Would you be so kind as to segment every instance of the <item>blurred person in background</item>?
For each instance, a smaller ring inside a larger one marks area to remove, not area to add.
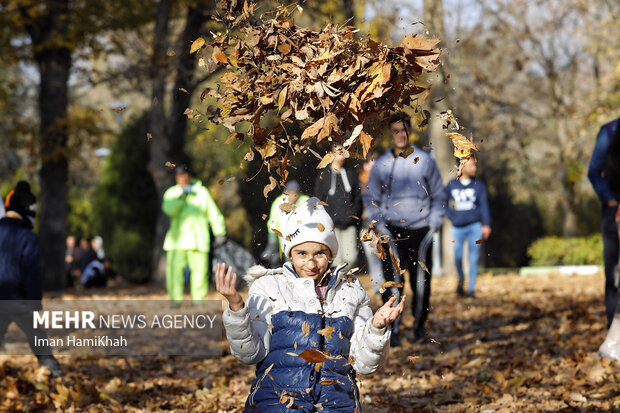
[[[10,324],[14,321],[25,334],[32,350],[38,359],[40,365],[46,367],[50,370],[52,377],[59,377],[62,373],[59,363],[55,358],[49,345],[35,345],[35,339],[45,339],[46,343],[48,337],[45,331],[38,328],[33,328],[33,321],[32,311],[42,310],[41,302],[42,296],[40,255],[38,237],[32,231],[37,208],[36,197],[31,191],[30,183],[23,181],[19,181],[14,190],[7,195],[5,203],[6,211],[6,216],[0,219],[0,346]]]
[[[617,119],[602,126],[598,133],[588,169],[588,177],[601,203],[601,228],[603,243],[603,250],[605,281],[605,293],[604,298],[607,320],[607,328],[611,325],[618,302],[618,287],[614,273],[614,268],[619,262],[619,245],[618,230],[616,224],[616,215],[620,198],[620,119]]]
[[[287,211],[286,205],[296,207],[309,199],[309,196],[300,193],[300,184],[295,180],[289,180],[285,185],[283,193],[273,201],[267,221],[267,227],[268,237],[267,246],[261,254],[262,258],[269,262],[269,266],[273,268],[278,267],[281,263],[283,255],[283,240],[275,231],[282,234],[285,228],[286,222],[290,212]]]
[[[179,307],[183,299],[184,285],[184,272],[187,265],[190,269],[190,295],[194,304],[198,304],[205,299],[208,289],[209,252],[211,247],[210,234],[210,229],[215,236],[214,244],[219,245],[226,242],[226,230],[224,217],[207,189],[200,180],[191,177],[189,167],[185,165],[181,165],[176,168],[175,173],[176,184],[168,189],[163,196],[162,210],[170,217],[170,227],[166,235],[163,248],[166,252],[167,265],[166,270],[166,287],[171,300],[171,307]]]
[[[413,332],[415,341],[425,340],[426,334],[425,325],[430,309],[430,300],[432,269],[432,235],[440,229],[445,213],[445,193],[442,179],[437,165],[430,155],[416,146],[410,144],[411,124],[410,116],[402,112],[396,112],[390,118],[388,124],[392,147],[377,159],[371,170],[364,201],[364,206],[369,215],[369,219],[377,222],[377,230],[383,234],[390,235],[394,260],[387,244],[383,245],[386,253],[382,261],[384,277],[388,280],[400,284],[397,291],[386,290],[382,295],[384,303],[390,299],[391,294],[402,296],[402,275],[397,272],[394,262],[399,262],[401,269],[409,269],[411,287],[413,292],[412,303],[412,311],[415,318]],[[400,345],[399,326],[400,318],[394,322],[391,343],[394,347]]]
[[[325,208],[333,220],[335,227],[335,233],[340,247],[337,254],[334,258],[334,264],[338,265],[345,262],[352,267],[357,260],[359,250],[357,245],[358,227],[360,223],[362,211],[361,194],[358,177],[352,166],[345,167],[345,162],[348,155],[346,150],[341,144],[333,143],[331,147],[333,158],[331,165],[321,171],[315,182],[313,195],[327,204]]]
[[[361,242],[365,255],[368,267],[368,271],[371,277],[373,285],[373,290],[376,295],[380,294],[380,287],[385,282],[381,260],[376,253],[378,252],[376,248],[371,247],[371,241],[367,240],[366,241],[362,240]],[[359,175],[359,180],[361,187],[361,200],[366,196],[367,185],[371,170],[378,156],[378,154],[375,150],[362,165],[362,170]],[[362,215],[362,228],[360,231],[360,237],[363,235],[364,229],[369,227],[370,221],[367,211],[364,208]]]
[[[446,186],[446,196],[448,200],[448,208],[445,215],[453,223],[452,231],[455,263],[458,275],[457,295],[475,298],[475,285],[477,277],[481,245],[482,240],[487,240],[491,232],[491,219],[486,187],[482,181],[476,178],[477,167],[476,161],[472,156],[463,165],[460,178],[452,179]],[[467,242],[469,271],[468,270],[469,280],[466,292],[464,286],[463,253],[465,244]]]

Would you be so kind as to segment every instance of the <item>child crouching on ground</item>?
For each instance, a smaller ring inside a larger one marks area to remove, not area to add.
[[[289,215],[284,235],[284,252],[291,260],[281,268],[270,270],[260,267],[252,267],[247,277],[251,283],[247,304],[235,288],[236,276],[224,263],[218,264],[215,275],[217,290],[230,302],[222,317],[232,354],[244,364],[257,364],[256,377],[245,405],[245,412],[362,412],[354,373],[368,374],[376,371],[387,350],[390,336],[390,323],[400,316],[404,307],[404,299],[394,308],[395,297],[391,299],[373,315],[366,292],[354,276],[346,276],[345,264],[330,269],[330,263],[338,251],[333,222],[317,198],[311,198]]]

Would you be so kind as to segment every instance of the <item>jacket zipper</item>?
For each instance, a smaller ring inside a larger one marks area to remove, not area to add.
[[[386,199],[390,196],[392,189],[393,180],[393,176],[396,164],[397,158],[396,156],[395,156],[392,164],[390,173],[388,177],[388,184],[383,198],[385,199],[384,205],[386,210],[390,209],[389,208],[389,204]]]
[[[321,330],[325,328],[325,322],[324,303],[320,300],[319,300],[321,307]],[[325,336],[321,334],[320,336],[319,347],[319,351],[323,352],[324,351],[325,343]],[[316,383],[318,384],[320,380],[321,376],[321,370],[323,366],[322,365],[318,372],[317,371]]]

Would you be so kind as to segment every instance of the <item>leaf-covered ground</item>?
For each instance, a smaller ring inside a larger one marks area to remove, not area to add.
[[[594,353],[605,337],[602,297],[603,277],[599,276],[483,276],[479,279],[477,300],[458,299],[454,293],[455,279],[437,277],[433,280],[432,311],[428,325],[432,340],[425,344],[410,345],[412,318],[408,309],[404,321],[407,332],[402,347],[392,351],[384,368],[371,376],[361,377],[360,386],[365,412],[460,411],[506,412],[513,411],[620,411],[620,364],[598,359]],[[34,356],[0,356],[0,411],[119,411],[133,412],[166,411],[240,412],[255,372],[253,366],[244,366],[227,354],[219,358],[200,359],[187,357],[58,357],[65,373],[61,379],[49,379],[45,368],[38,368]],[[154,288],[101,292],[96,298],[128,298],[137,295],[141,298],[160,299],[165,297],[162,290]],[[361,278],[368,285],[368,277]]]

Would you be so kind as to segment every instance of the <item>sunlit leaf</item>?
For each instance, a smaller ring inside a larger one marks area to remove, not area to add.
[[[200,37],[193,41],[193,42],[190,48],[190,54],[192,54],[199,50],[201,48],[202,48],[205,43],[205,39],[201,37]]]

